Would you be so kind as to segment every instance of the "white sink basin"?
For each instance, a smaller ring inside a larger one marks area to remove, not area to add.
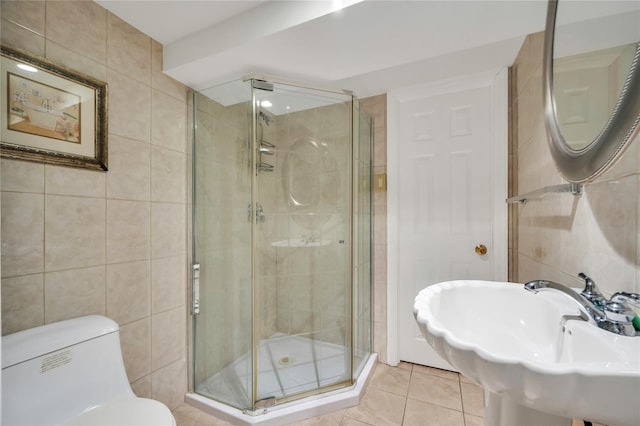
[[[524,290],[522,284],[499,283],[482,281],[451,281],[430,286],[420,292],[415,300],[414,313],[419,326],[426,339],[441,356],[462,373],[484,387],[486,394],[485,425],[536,424],[571,425],[572,418],[589,420],[611,426],[640,425],[640,337],[621,336],[600,329],[584,321],[570,320],[565,323],[564,332],[560,324],[563,315],[576,315],[579,311],[577,305],[566,295],[549,291],[537,294]]]

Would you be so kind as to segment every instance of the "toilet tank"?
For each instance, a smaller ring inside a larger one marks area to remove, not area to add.
[[[134,397],[127,378],[122,357],[117,323],[105,317],[94,315],[49,324],[2,337],[2,425],[49,425],[62,424],[91,408],[117,398]]]

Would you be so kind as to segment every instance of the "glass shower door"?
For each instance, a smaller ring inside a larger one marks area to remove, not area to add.
[[[354,116],[357,117],[357,129],[354,140],[354,178],[353,182],[354,200],[354,240],[356,244],[354,252],[353,303],[353,345],[354,380],[359,375],[372,351],[372,313],[371,309],[372,295],[372,172],[372,160],[373,126],[372,119],[355,103]]]
[[[254,87],[257,170],[256,201],[262,214],[256,228],[256,285],[254,297],[256,301],[256,384],[258,405],[285,401],[351,383],[352,377],[352,255],[352,206],[351,197],[353,100],[350,94],[316,90],[284,84],[258,82]]]
[[[193,293],[200,302],[193,318],[193,388],[196,393],[247,412],[262,413],[263,407],[350,385],[371,352],[370,260],[371,244],[371,198],[370,193],[371,121],[361,112],[351,93],[304,88],[294,85],[253,80],[226,83],[194,94],[192,258],[198,269],[193,271]]]
[[[249,83],[233,82],[194,94],[193,197],[193,250],[194,264],[199,264],[199,313],[193,317],[194,390],[200,394],[240,409],[253,408],[253,358],[252,271],[250,267],[252,256],[252,154],[250,134],[251,103],[247,100],[238,102],[229,93],[249,100],[251,88]]]

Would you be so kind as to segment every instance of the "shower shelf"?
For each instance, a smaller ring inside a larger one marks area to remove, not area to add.
[[[559,185],[547,186],[543,188],[516,196],[505,199],[508,204],[516,203],[525,204],[530,200],[543,198],[549,195],[556,194],[570,193],[575,196],[582,195],[583,193],[583,184],[577,183],[568,183]]]

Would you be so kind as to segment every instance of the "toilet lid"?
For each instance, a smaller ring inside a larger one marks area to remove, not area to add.
[[[158,401],[144,398],[128,398],[111,401],[89,410],[67,422],[68,426],[160,426],[176,426],[175,420],[169,409],[163,404]]]

